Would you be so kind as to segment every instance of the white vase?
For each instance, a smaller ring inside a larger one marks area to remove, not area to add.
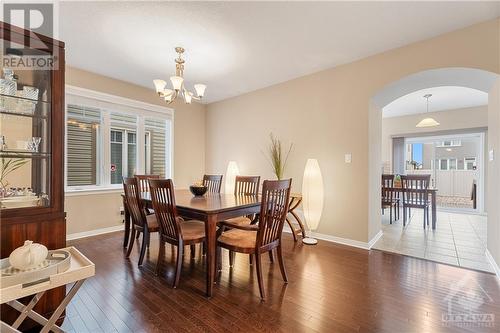
[[[48,250],[43,244],[34,243],[30,240],[26,240],[23,246],[17,248],[10,254],[9,259],[10,264],[15,268],[21,270],[25,270],[34,268],[43,262],[46,258],[48,254]]]

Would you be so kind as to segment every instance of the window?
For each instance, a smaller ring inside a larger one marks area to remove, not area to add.
[[[66,185],[68,190],[121,188],[122,178],[144,173],[153,174],[158,174],[162,177],[171,178],[171,134],[172,110],[167,108],[85,90],[67,86],[67,99],[66,173]]]
[[[476,158],[474,157],[470,158],[464,158],[464,170],[476,170],[477,168],[476,162]]]
[[[440,159],[439,162],[439,169],[442,170],[448,170],[448,159]]]
[[[445,141],[437,142],[439,143],[435,146],[440,148],[447,147],[457,147],[461,146],[461,140],[443,140]]]
[[[449,170],[457,170],[457,159],[449,159]]]
[[[101,123],[101,113],[99,109],[73,105],[69,104],[67,114],[67,186],[99,185],[98,169],[99,159],[99,155],[98,151]]]

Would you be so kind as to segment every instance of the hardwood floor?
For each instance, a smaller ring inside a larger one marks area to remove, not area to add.
[[[264,303],[260,301],[256,276],[245,255],[237,254],[234,269],[229,269],[227,251],[222,252],[224,261],[219,283],[215,286],[213,299],[204,298],[205,284],[204,261],[198,247],[195,260],[191,260],[188,248],[184,257],[183,269],[178,289],[170,289],[174,271],[172,251],[167,245],[163,276],[155,278],[154,271],[158,250],[157,236],[153,236],[150,250],[145,259],[143,268],[137,268],[138,246],[134,248],[130,260],[125,259],[122,247],[122,233],[114,233],[70,242],[96,263],[96,276],[85,283],[68,308],[63,328],[71,332],[314,332],[439,332],[456,331],[477,332],[486,331],[497,332],[500,325],[500,285],[494,275],[374,250],[367,251],[321,241],[315,246],[303,246],[300,242],[295,245],[290,234],[284,234],[284,256],[289,279],[289,285],[283,284],[278,263],[270,263],[268,256],[263,256],[265,286],[268,297]],[[449,304],[453,314],[462,313],[464,307],[477,313],[494,315],[494,327],[478,327],[473,323],[467,327],[445,327],[441,316],[448,314]],[[458,282],[461,288],[453,288],[453,284]]]

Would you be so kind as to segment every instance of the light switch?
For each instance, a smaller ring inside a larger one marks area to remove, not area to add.
[[[349,154],[345,154],[345,163],[351,163],[352,161],[352,154],[348,153]]]
[[[494,159],[494,153],[493,149],[489,151],[489,161],[493,161]]]

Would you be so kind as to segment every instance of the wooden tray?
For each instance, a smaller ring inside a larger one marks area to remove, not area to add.
[[[70,255],[64,259],[57,265],[59,270],[54,271],[41,279],[36,279],[26,283],[18,278],[15,285],[4,284],[5,277],[0,277],[0,304],[23,297],[35,294],[39,292],[51,289],[78,281],[95,275],[95,265],[74,247],[70,247],[52,251],[50,253],[65,251]],[[65,265],[69,266],[64,269]]]

